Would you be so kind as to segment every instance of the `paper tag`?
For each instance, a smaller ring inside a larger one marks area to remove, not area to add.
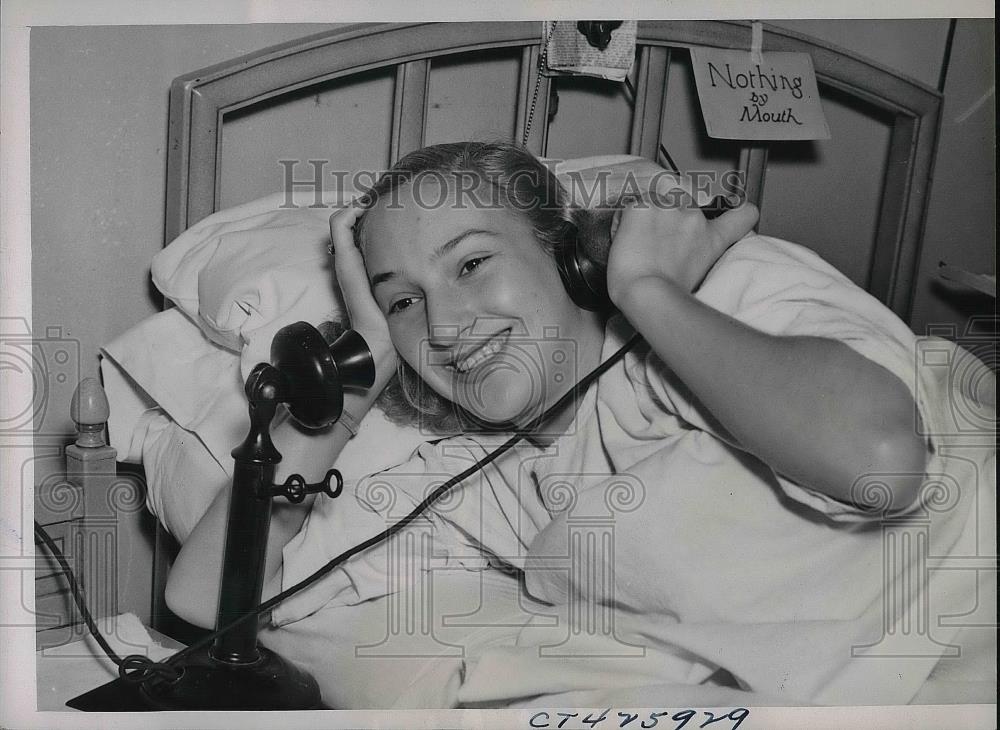
[[[757,61],[748,51],[693,47],[690,51],[695,78],[708,135],[713,138],[755,140],[801,140],[830,139],[830,133],[821,105],[811,57],[807,54],[786,52],[764,52]]]

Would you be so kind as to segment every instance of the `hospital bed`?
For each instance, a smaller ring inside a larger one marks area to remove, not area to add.
[[[538,74],[544,42],[541,22],[496,22],[355,25],[298,39],[181,76],[170,88],[165,241],[179,253],[165,256],[153,278],[177,308],[159,317],[154,329],[111,343],[105,352],[104,377],[140,392],[120,413],[113,397],[110,433],[121,458],[145,463],[148,505],[160,517],[151,578],[151,626],[165,632],[185,631],[163,602],[163,589],[176,546],[209,500],[192,477],[202,466],[215,488],[223,486],[232,470],[224,455],[245,433],[245,404],[238,399],[240,383],[254,363],[266,358],[266,342],[278,327],[296,319],[325,320],[338,302],[315,293],[331,273],[320,264],[325,217],[353,191],[333,184],[319,190],[309,182],[335,169],[356,169],[359,154],[376,171],[425,144],[484,135],[522,140],[537,156],[567,160],[562,170],[649,170],[648,165],[707,171],[740,170],[748,198],[761,208],[760,232],[794,240],[815,250],[906,321],[920,249],[942,99],[935,89],[845,50],[786,29],[763,25],[763,51],[797,51],[811,56],[831,133],[829,141],[757,143],[710,139],[705,135],[691,76],[690,47],[750,49],[751,24],[737,21],[639,21],[636,58],[626,83]],[[337,102],[369,101],[378,143],[352,157],[329,145],[326,168],[317,165],[317,144],[295,132],[314,123],[320,107],[338,124]],[[292,280],[272,275],[267,267],[287,263],[287,253],[270,257],[255,247],[256,269],[240,271],[238,250],[225,251],[219,237],[238,231],[224,245],[267,246],[253,226],[283,225],[296,211],[294,264],[312,272],[291,297],[263,294]],[[226,372],[230,386],[224,395],[207,394],[196,387],[181,395],[161,368],[184,342],[197,341],[198,354],[190,358],[209,380]],[[271,135],[267,149],[280,149],[286,190],[256,191],[244,182],[262,169],[274,181],[276,161],[256,158],[257,135]],[[386,443],[387,421],[363,427],[351,466],[371,464],[373,444]],[[84,490],[106,489],[106,481],[82,478]],[[613,120],[614,128],[588,128],[591,119]],[[172,497],[159,488],[168,483],[185,485]],[[400,453],[416,441],[398,437]],[[162,351],[139,346],[159,339]],[[842,221],[835,232],[821,222]]]

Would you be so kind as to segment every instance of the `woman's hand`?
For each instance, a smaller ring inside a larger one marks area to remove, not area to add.
[[[352,328],[362,335],[372,352],[376,367],[376,387],[384,386],[395,373],[398,356],[390,338],[388,324],[371,292],[367,273],[362,256],[354,242],[353,227],[365,209],[357,200],[330,216],[330,228],[337,277]]]
[[[655,192],[625,206],[621,213],[619,225],[614,233],[607,264],[608,292],[615,304],[642,278],[652,276],[671,282],[686,292],[692,292],[726,250],[752,230],[758,219],[758,210],[753,204],[745,203],[710,221],[703,214],[692,197],[682,190],[675,188],[654,199]]]

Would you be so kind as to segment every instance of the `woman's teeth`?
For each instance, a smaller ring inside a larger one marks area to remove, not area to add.
[[[467,372],[499,352],[503,346],[506,339],[506,330],[494,336],[470,355],[460,360],[455,363],[455,369],[461,373]]]

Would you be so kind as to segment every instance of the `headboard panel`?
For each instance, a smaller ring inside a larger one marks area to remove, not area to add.
[[[165,233],[166,242],[217,209],[220,200],[222,123],[226,114],[294,91],[377,68],[396,67],[389,159],[393,160],[424,144],[431,60],[435,57],[484,49],[521,48],[514,139],[521,140],[530,115],[533,120],[526,144],[535,154],[546,154],[550,79],[543,77],[534,96],[543,31],[539,22],[478,22],[474,23],[354,25],[268,48],[176,79],[171,87]],[[909,315],[911,292],[918,258],[941,103],[939,92],[865,59],[788,30],[764,26],[764,50],[810,53],[821,88],[825,85],[889,113],[892,119],[890,143],[867,289],[905,319]],[[664,121],[671,49],[700,46],[749,49],[750,24],[737,21],[640,21],[638,28],[638,54],[629,151],[656,160]],[[738,165],[744,174],[749,198],[762,206],[767,160],[766,144],[742,144]]]

